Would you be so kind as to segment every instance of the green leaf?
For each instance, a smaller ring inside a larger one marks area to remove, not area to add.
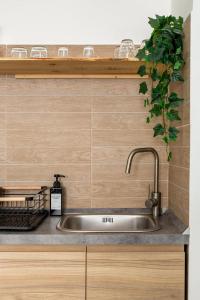
[[[149,99],[148,98],[144,100],[144,106],[145,108],[148,104],[149,106]]]
[[[180,23],[181,27],[183,25],[183,21],[184,21],[182,16],[179,16],[178,21],[176,22]]]
[[[161,30],[163,33],[162,37],[163,36],[164,36],[170,40],[172,38],[174,38],[174,34],[170,26],[168,25],[166,25],[165,28],[161,29]]]
[[[159,79],[160,77],[157,69],[155,68],[153,68],[151,73],[151,77],[153,81],[155,81]]]
[[[169,140],[168,136],[164,136],[162,139],[167,146],[169,142]]]
[[[171,121],[173,121],[177,120],[178,121],[182,119],[180,117],[177,110],[172,109],[166,113],[167,119]]]
[[[157,105],[161,108],[159,109],[164,109],[165,107],[165,98],[159,97],[158,98],[152,99],[151,104],[153,105]]]
[[[176,29],[173,29],[173,32],[179,35],[183,36],[184,34],[182,30],[178,29],[174,28]]]
[[[180,27],[181,29],[183,25],[183,23],[184,21],[182,16],[179,16],[178,20],[177,21],[177,22]]]
[[[142,77],[147,74],[146,71],[146,66],[145,65],[141,65],[138,70],[137,74],[138,74]]]
[[[157,99],[159,103],[160,101],[160,100],[162,97],[162,87],[159,83],[155,88],[152,88],[152,96],[151,94],[152,98],[152,103],[158,102],[156,101]]]
[[[168,102],[169,102],[168,108],[171,107],[169,108],[174,108],[180,106],[184,100],[183,99],[178,97],[177,93],[173,92],[172,92],[168,98]]]
[[[170,151],[168,155],[167,160],[170,161],[172,160],[172,152]]]
[[[159,82],[155,88],[152,88],[152,91],[151,96],[152,100],[151,103],[153,104],[155,103],[161,105],[163,107],[164,107],[165,97],[167,96],[168,90],[168,83],[169,83],[168,79],[161,78]]]
[[[174,65],[174,70],[180,70],[180,69],[182,66],[182,62],[178,61],[176,61],[176,63]]]
[[[149,17],[149,22],[148,22],[153,29],[154,27],[154,29],[159,27],[159,20],[158,19],[154,19]]]
[[[160,105],[156,105],[156,103],[152,108],[152,109],[148,111],[150,112],[152,116],[156,116],[157,117],[161,115],[162,115],[162,107]]]
[[[161,79],[161,80],[165,80],[169,82],[170,80],[170,75],[166,69],[162,74]]]
[[[176,70],[174,70],[171,76],[172,77],[172,81],[175,81],[173,82],[178,81],[184,81],[184,80],[180,71]]]
[[[149,115],[146,119],[146,123],[150,123],[150,118]]]
[[[158,62],[161,61],[161,60],[163,56],[163,52],[164,54],[165,48],[163,46],[163,45],[159,47],[155,47],[153,51],[152,50],[149,56],[150,60],[154,62]]]
[[[180,46],[178,49],[177,47],[176,54],[178,55],[182,53],[182,48]]]
[[[146,59],[145,47],[141,49],[140,48],[136,56],[139,60],[144,60],[142,59],[146,60],[145,57]]]
[[[179,131],[176,127],[169,127],[168,132],[169,136],[169,140],[172,141],[176,141]]]
[[[154,132],[154,137],[158,136],[159,135],[163,135],[165,131],[163,125],[159,123],[153,128]]]
[[[144,94],[146,94],[148,90],[147,83],[146,82],[142,82],[141,84],[140,82],[140,86],[139,93]]]

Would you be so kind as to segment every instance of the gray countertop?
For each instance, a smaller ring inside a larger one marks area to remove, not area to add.
[[[64,244],[68,245],[82,244],[86,245],[103,244],[173,244],[180,245],[189,243],[189,235],[183,233],[187,227],[170,211],[166,211],[164,215],[160,217],[160,223],[161,229],[157,231],[148,233],[65,233],[56,229],[56,226],[59,221],[60,217],[47,217],[41,225],[36,230],[28,232],[12,232],[0,231],[0,244]],[[85,213],[92,212],[109,213],[113,212],[120,213],[125,213],[127,212],[132,213],[139,212],[142,210],[130,209],[93,209],[83,209],[81,210],[68,210],[68,213],[73,212],[81,212]]]

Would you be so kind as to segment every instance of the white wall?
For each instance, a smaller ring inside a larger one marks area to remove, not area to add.
[[[171,11],[172,15],[178,16],[182,16],[185,20],[187,18],[188,14],[192,11],[192,7],[193,1],[191,0],[171,0]]]
[[[190,238],[189,265],[189,300],[200,300],[200,276],[199,272],[200,262],[200,188],[199,190],[200,182],[200,127],[199,116],[200,112],[199,89],[199,81],[200,59],[199,55],[200,53],[200,42],[199,38],[200,22],[200,0],[194,0],[193,6],[194,5],[192,13],[191,36],[191,152],[190,159],[191,163],[190,174]]]
[[[120,42],[122,38],[129,37],[133,38],[137,42],[139,42],[150,34],[150,28],[147,22],[148,16],[152,17],[156,14],[170,14],[171,0],[74,0],[0,0],[0,43],[27,43],[40,44],[44,43],[53,44],[61,43],[80,44],[115,44]]]

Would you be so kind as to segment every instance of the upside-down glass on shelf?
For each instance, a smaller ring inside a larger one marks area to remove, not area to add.
[[[47,49],[44,47],[32,47],[30,55],[32,58],[47,58],[48,54]]]
[[[136,51],[135,46],[132,40],[130,39],[123,39],[121,42],[120,46],[115,49],[114,53],[114,57],[117,58],[134,58],[135,56]]]
[[[12,48],[11,51],[11,57],[16,58],[27,58],[28,53],[27,49],[23,48]]]
[[[69,55],[69,51],[67,47],[60,47],[58,50],[58,56],[61,57],[67,57]]]
[[[84,46],[83,53],[83,57],[90,58],[90,57],[94,57],[95,53],[94,55],[94,47],[90,46],[86,46],[85,48]]]

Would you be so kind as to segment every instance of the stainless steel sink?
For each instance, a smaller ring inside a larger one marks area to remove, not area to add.
[[[154,219],[152,215],[148,214],[133,214],[135,215],[127,214],[64,214],[61,218],[57,226],[58,229],[65,232],[72,232],[95,233],[99,232],[104,233],[114,232],[118,233],[131,232],[150,232],[155,231],[160,229],[157,219]]]

